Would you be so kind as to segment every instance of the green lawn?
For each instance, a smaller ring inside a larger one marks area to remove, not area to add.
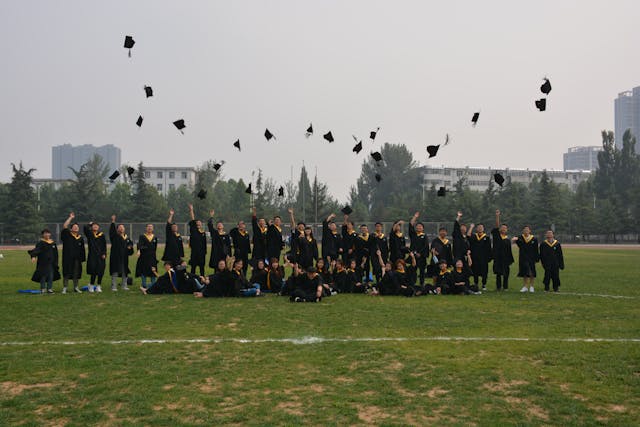
[[[376,297],[361,295],[341,295],[325,299],[321,304],[290,304],[286,298],[271,296],[249,299],[196,299],[187,295],[144,296],[138,292],[71,295],[26,295],[15,292],[21,288],[37,288],[29,280],[33,267],[25,251],[5,251],[0,263],[0,375],[0,425],[294,425],[298,424],[473,425],[640,425],[640,250],[575,249],[566,248],[567,271],[563,272],[561,294],[543,294],[540,277],[536,294],[518,294],[520,282],[512,275],[509,293],[488,292],[480,296]],[[297,343],[279,339],[324,338],[328,341]],[[619,295],[629,298],[609,298],[571,293]],[[482,338],[531,338],[527,341],[487,340]],[[441,340],[434,337],[467,337],[475,340]],[[370,341],[365,338],[405,338],[397,341]],[[586,338],[616,339],[620,341],[588,342]],[[215,342],[184,342],[190,339],[221,339]],[[172,341],[165,343],[139,343],[147,339]],[[496,288],[492,277],[488,288]]]

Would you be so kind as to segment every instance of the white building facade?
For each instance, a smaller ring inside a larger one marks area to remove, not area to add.
[[[151,185],[161,194],[165,196],[172,190],[176,190],[182,186],[184,186],[190,190],[195,189],[196,179],[196,169],[192,167],[162,167],[144,166],[144,173],[146,182]]]

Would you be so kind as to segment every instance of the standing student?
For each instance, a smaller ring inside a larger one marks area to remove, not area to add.
[[[535,265],[539,260],[539,246],[537,238],[531,234],[531,228],[527,225],[523,227],[521,236],[513,237],[512,241],[516,243],[519,249],[519,268],[518,277],[523,278],[523,286],[520,292],[534,292],[534,282],[536,275],[536,270]]]
[[[182,238],[178,231],[178,225],[173,222],[175,212],[171,208],[166,225],[166,243],[164,253],[162,260],[172,262],[174,266],[181,263],[184,256],[184,247]]]
[[[137,277],[141,277],[141,284],[143,288],[147,289],[147,279],[151,280],[150,281],[149,287],[155,284],[157,277],[157,266],[158,262],[157,257],[157,252],[158,240],[154,233],[154,228],[153,224],[147,224],[144,233],[139,236],[137,247],[137,258],[135,276]]]
[[[249,255],[251,252],[250,236],[246,229],[246,223],[241,220],[237,222],[237,227],[232,228],[229,234],[233,247],[233,255],[236,260],[243,260],[243,265],[242,270],[246,277],[246,275],[249,264]]]
[[[88,252],[86,271],[90,277],[90,281],[88,290],[90,293],[95,292],[102,292],[101,284],[106,265],[107,246],[105,234],[100,231],[99,223],[91,222],[84,226],[84,233],[87,240]]]
[[[496,209],[495,220],[495,228],[493,228],[491,232],[493,243],[493,271],[496,276],[496,287],[499,292],[501,289],[508,290],[508,286],[510,270],[510,266],[514,261],[511,245],[511,241],[508,237],[508,229],[507,225],[500,222],[501,211]]]
[[[281,217],[276,215],[273,219],[272,223],[268,225],[266,237],[267,253],[268,259],[275,258],[280,260],[281,251],[284,247],[283,237],[282,232],[282,221]]]
[[[399,220],[394,223],[392,227],[392,231],[389,236],[389,256],[392,263],[394,266],[398,259],[404,259],[404,255],[407,251],[406,242],[406,238],[402,231],[402,227],[404,224],[404,220]]]
[[[193,205],[188,204],[190,217],[189,226],[189,246],[191,250],[189,263],[191,266],[191,274],[196,274],[196,269],[199,268],[201,277],[205,275],[205,269],[207,246],[207,236],[201,220],[196,220]]]
[[[291,232],[289,241],[290,245],[290,252],[287,253],[287,258],[289,262],[294,263],[299,263],[300,251],[299,243],[299,239],[305,235],[305,230],[306,224],[303,222],[298,222],[296,225],[293,208],[288,208],[288,212],[290,216],[290,226]]]
[[[336,216],[333,212],[322,222],[322,237],[321,241],[322,247],[322,257],[329,266],[334,261],[338,259],[342,252],[342,236],[338,233],[336,224],[333,220]]]
[[[54,293],[52,287],[53,281],[59,280],[60,276],[58,268],[58,251],[56,243],[51,238],[51,234],[50,230],[45,228],[41,232],[41,237],[40,241],[36,243],[34,249],[28,251],[33,263],[36,263],[36,269],[33,274],[31,280],[40,284],[40,291],[42,294],[47,293]]]
[[[111,245],[109,268],[111,279],[111,291],[117,291],[117,281],[118,277],[122,278],[121,286],[122,290],[129,290],[127,283],[127,278],[130,273],[129,264],[129,256],[133,254],[133,242],[127,235],[123,224],[116,225],[116,214],[111,216],[111,222],[109,234]]]
[[[341,229],[342,233],[342,250],[343,248],[342,257],[345,265],[349,265],[350,261],[356,258],[356,245],[357,233],[354,228],[354,223],[349,218],[349,214],[344,214],[343,224]]]
[[[60,238],[63,244],[62,258],[63,274],[63,286],[62,293],[66,295],[67,291],[68,280],[72,280],[74,288],[74,292],[81,293],[79,286],[79,280],[81,277],[83,268],[82,264],[86,259],[86,254],[85,250],[84,239],[79,232],[79,225],[71,221],[76,217],[72,211],[67,219],[63,224]]]
[[[365,223],[360,226],[360,233],[356,240],[356,249],[357,261],[360,271],[364,277],[364,283],[368,285],[371,281],[370,277],[371,275],[371,266],[372,256],[374,256],[377,249],[377,243],[374,237],[370,235],[368,227]]]
[[[462,260],[465,267],[472,266],[470,244],[468,240],[466,224],[459,222],[463,215],[462,211],[458,211],[454,225],[454,229],[452,234],[453,240],[453,250],[454,260]]]
[[[256,208],[253,205],[252,210],[252,229],[253,233],[252,238],[253,247],[252,252],[252,260],[254,267],[257,260],[262,260],[268,264],[266,248],[266,243],[267,225],[264,218],[257,218]]]
[[[314,266],[315,261],[317,261],[319,257],[317,241],[313,235],[312,229],[310,226],[306,226],[303,231],[303,235],[298,237],[297,248],[298,252],[297,259],[297,263],[304,269]]]
[[[232,245],[230,236],[225,231],[223,221],[217,221],[214,228],[214,220],[215,210],[211,209],[209,213],[210,217],[207,223],[211,238],[211,251],[209,265],[212,269],[217,267],[219,261],[224,260],[231,256],[231,249]]]
[[[377,256],[372,258],[372,266],[376,281],[380,281],[382,279],[383,271],[384,267],[388,260],[389,254],[389,248],[387,236],[384,233],[383,224],[377,221],[375,224],[374,238],[376,250],[380,250],[380,257]]]
[[[545,292],[549,292],[549,285],[551,281],[553,284],[553,292],[559,292],[560,282],[559,271],[564,269],[564,260],[561,245],[554,237],[554,234],[552,230],[547,230],[545,234],[545,239],[539,246],[539,252],[541,263],[545,272],[543,283],[545,287]]]
[[[482,290],[486,292],[486,287],[488,272],[488,265],[492,258],[492,249],[490,237],[485,232],[484,224],[478,224],[476,228],[476,233],[471,234],[475,225],[471,224],[469,232],[469,242],[471,254],[473,260],[472,267],[473,279],[475,287],[479,286],[479,281],[481,278]]]
[[[444,260],[448,266],[453,264],[453,254],[452,245],[447,236],[447,229],[444,227],[440,227],[438,231],[438,237],[434,238],[431,243],[431,251],[432,257],[430,267],[432,277],[435,285],[441,270],[440,261]]]
[[[420,215],[420,211],[415,213],[409,222],[409,227],[410,249],[416,260],[419,284],[422,289],[425,283],[425,272],[427,263],[427,259],[429,255],[429,242],[422,223],[417,221]]]

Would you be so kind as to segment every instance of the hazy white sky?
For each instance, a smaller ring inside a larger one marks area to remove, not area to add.
[[[439,165],[562,169],[562,153],[574,145],[600,145],[600,130],[613,128],[613,100],[619,92],[640,85],[639,29],[640,1],[424,1],[321,0],[257,1],[38,1],[3,1],[0,7],[0,65],[1,181],[10,179],[10,163],[22,160],[26,167],[37,168],[36,177],[51,177],[51,146],[66,143],[114,144],[122,148],[123,162],[163,166],[196,166],[208,159],[226,160],[225,176],[248,179],[259,166],[279,183],[289,178],[292,164],[297,174],[303,161],[343,201],[359,174],[362,159],[375,147],[368,142],[359,156],[352,153],[352,133],[366,139],[370,130],[381,127],[376,143],[406,143],[420,164],[427,163],[425,145],[442,143],[447,132],[454,142],[428,163]],[[539,113],[533,105],[545,74],[553,83],[546,113]],[[122,45],[126,34],[137,40],[130,59]],[[180,117],[186,120],[185,136],[180,134],[171,123]],[[262,135],[266,126],[278,137],[276,142],[267,143]],[[482,110],[478,127],[471,128],[470,119],[475,110]],[[330,129],[337,140],[329,146],[320,135]],[[304,130],[313,121],[316,137],[305,139]],[[145,99],[143,85],[152,85],[156,96]],[[239,137],[244,150],[239,154],[231,145]],[[139,113],[145,117],[141,130],[134,125]]]

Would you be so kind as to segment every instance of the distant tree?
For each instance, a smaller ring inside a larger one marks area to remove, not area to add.
[[[208,160],[196,169],[196,175],[194,193],[204,190],[207,191],[207,195],[206,199],[202,200],[194,198],[193,204],[196,217],[201,218],[208,218],[208,214],[211,206],[220,205],[220,200],[217,200],[214,190],[218,182],[222,181],[222,174],[221,169],[216,170],[214,166],[219,162],[212,160]]]
[[[66,201],[67,205],[67,210],[75,212],[77,220],[93,218],[104,211],[104,203],[106,192],[105,180],[109,172],[108,166],[100,156],[96,154],[88,161],[77,170],[70,167],[74,177],[69,188],[70,192]]]
[[[145,170],[142,162],[140,162],[136,171],[133,182],[132,209],[130,216],[127,218],[123,218],[119,214],[117,205],[112,207],[119,218],[137,222],[160,222],[166,220],[168,209],[165,199],[158,192],[155,188],[146,182],[144,174]]]
[[[175,213],[175,222],[189,222],[189,210],[188,205],[194,201],[194,197],[193,192],[188,189],[186,185],[182,185],[175,189],[170,189],[166,197],[166,202],[169,209],[174,209]]]
[[[9,202],[4,212],[5,222],[5,235],[12,239],[17,239],[23,243],[31,243],[36,240],[42,225],[42,220],[36,208],[37,205],[36,194],[32,186],[33,179],[32,175],[35,169],[24,169],[22,162],[21,161],[18,167],[12,163],[13,176],[7,192],[7,198]]]
[[[108,194],[106,198],[106,207],[103,212],[89,219],[89,220],[106,223],[112,213],[117,213],[118,217],[125,219],[132,218],[135,216],[133,212],[133,207],[132,188],[130,184],[125,182],[118,182]],[[134,173],[134,180],[136,175]]]

